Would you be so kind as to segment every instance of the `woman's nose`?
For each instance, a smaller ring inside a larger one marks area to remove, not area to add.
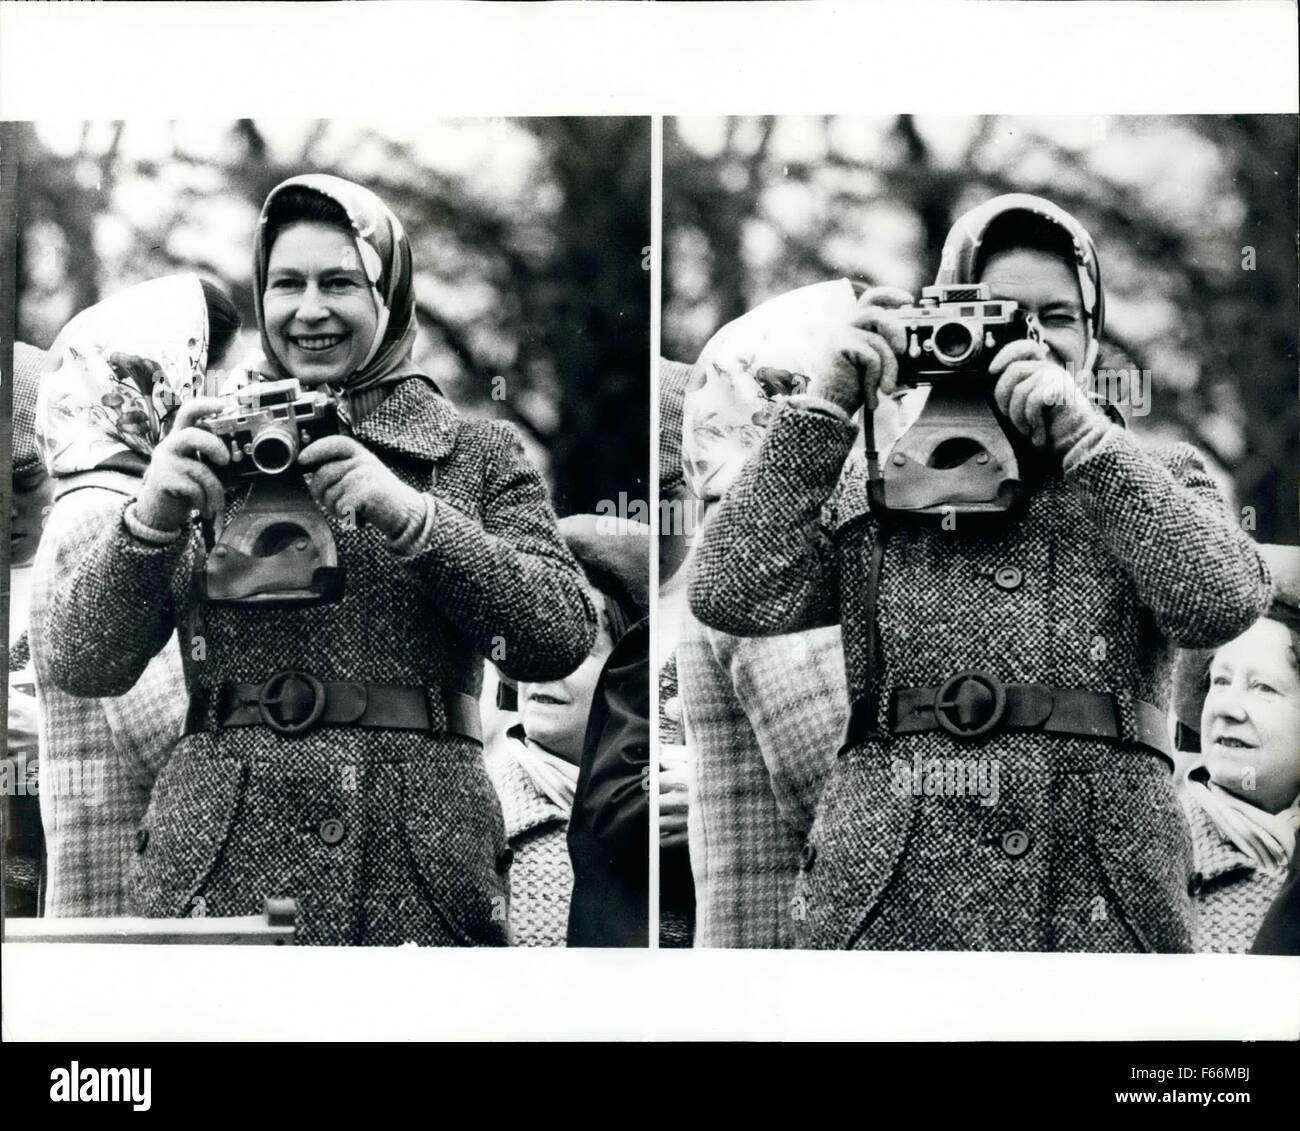
[[[315,322],[323,320],[329,316],[329,312],[323,301],[319,291],[312,286],[308,286],[304,291],[295,313],[296,318],[303,322]]]
[[[1236,721],[1244,721],[1247,715],[1240,688],[1235,684],[1215,688],[1212,693],[1211,702],[1212,711],[1216,715]]]

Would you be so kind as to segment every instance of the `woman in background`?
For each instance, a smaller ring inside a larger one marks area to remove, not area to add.
[[[219,364],[239,329],[240,317],[232,302],[218,287],[189,273],[132,286],[76,316],[57,337],[40,384],[36,429],[55,499],[36,557],[32,625],[44,623],[61,563],[81,550],[86,531],[109,524],[126,499],[138,492],[148,457],[167,432],[178,406],[201,392],[208,368]],[[60,689],[50,677],[50,641],[41,631],[31,632],[40,731],[41,805],[48,852],[48,883],[44,914],[59,917],[123,916],[130,912],[126,882],[136,853],[136,834],[157,777],[179,737],[187,698],[174,634],[125,693],[107,698],[79,698]]]
[[[1300,817],[1300,550],[1294,547],[1262,547],[1275,577],[1275,596],[1266,615],[1243,634],[1212,652],[1201,679],[1200,749],[1184,779],[1183,800],[1193,835],[1194,870],[1191,881],[1198,951],[1241,953],[1250,949],[1294,859]]]
[[[593,647],[581,665],[559,680],[519,683],[517,690],[519,721],[487,755],[487,767],[502,803],[506,834],[512,859],[509,925],[512,946],[565,946],[574,876],[567,839],[593,698],[604,666],[616,644],[640,616],[627,591],[648,586],[648,528],[603,535],[596,532],[597,516],[579,515],[560,520],[561,531],[588,574],[590,596],[599,611],[599,626]]]

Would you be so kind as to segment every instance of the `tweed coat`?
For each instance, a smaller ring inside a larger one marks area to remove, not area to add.
[[[1260,868],[1250,856],[1242,852],[1218,829],[1210,816],[1196,801],[1190,790],[1182,790],[1181,797],[1191,830],[1193,850],[1193,871],[1188,885],[1193,898],[1195,949],[1200,952],[1245,953],[1250,949],[1271,906],[1284,887],[1285,873],[1270,873]]]
[[[123,695],[107,698],[80,698],[66,693],[50,680],[49,640],[37,630],[30,637],[40,712],[41,811],[46,834],[48,876],[45,913],[50,916],[95,917],[129,915],[128,881],[136,856],[136,829],[145,814],[155,780],[180,736],[188,699],[175,634],[150,661],[136,683]],[[32,599],[32,624],[45,624],[56,573],[54,562],[114,522],[125,498],[121,492],[86,487],[62,497],[50,513],[35,563],[36,579]]]
[[[692,756],[693,779],[689,823],[697,906],[695,945],[703,947],[788,948],[795,944],[795,887],[807,834],[847,716],[844,660],[838,625],[787,636],[742,639],[697,624],[676,650]]]
[[[511,853],[509,923],[510,945],[528,947],[565,946],[574,876],[567,845],[568,813],[540,790],[512,754],[512,746],[520,739],[512,737],[490,749],[486,756],[487,769],[502,806],[506,837]]]
[[[694,613],[706,624],[741,635],[773,634],[841,622],[850,701],[867,689],[868,632],[864,579],[872,549],[880,544],[876,734],[841,751],[819,804],[797,894],[806,904],[800,939],[807,945],[832,948],[1165,951],[1191,950],[1190,841],[1166,761],[1132,742],[1135,698],[1167,709],[1172,643],[1204,647],[1233,638],[1264,612],[1269,574],[1249,538],[1232,520],[1193,449],[1181,444],[1148,451],[1117,426],[1069,470],[1051,466],[1014,521],[886,525],[870,512],[864,476],[852,478],[821,520],[857,431],[845,415],[815,397],[790,397],[704,532],[689,590]],[[1003,680],[1113,693],[1120,705],[1121,742],[1006,731],[972,743],[937,731],[900,735],[885,732],[890,689],[929,686],[967,669],[983,669]],[[958,759],[999,782],[996,794],[943,785],[930,790],[930,769]]]
[[[337,604],[293,609],[199,604],[192,573],[202,546],[197,533],[169,547],[144,543],[119,520],[88,532],[82,547],[66,546],[43,618],[52,680],[73,695],[122,695],[178,626],[190,691],[234,681],[260,683],[278,671],[294,667],[320,678],[426,687],[434,726],[443,724],[442,691],[480,696],[484,654],[514,679],[556,679],[579,665],[594,639],[595,615],[579,567],[559,536],[544,486],[508,425],[464,418],[423,379],[405,379],[354,431],[404,481],[433,496],[434,532],[428,546],[411,556],[397,557],[377,530],[329,521],[347,577],[346,593]],[[136,912],[149,916],[255,914],[267,896],[293,897],[298,907],[298,940],[305,943],[503,945],[507,942],[508,859],[501,811],[477,743],[456,735],[323,726],[294,737],[246,726],[183,737],[158,779],[137,839],[139,854],[132,884]],[[227,507],[237,512],[243,496],[231,495]]]

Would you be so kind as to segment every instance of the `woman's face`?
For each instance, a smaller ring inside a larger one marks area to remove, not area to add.
[[[1224,788],[1272,814],[1286,808],[1300,792],[1300,681],[1291,658],[1289,629],[1275,620],[1261,619],[1241,636],[1216,650],[1210,666],[1210,682],[1201,717],[1202,754],[1211,778]]]
[[[520,715],[525,734],[533,742],[565,760],[576,764],[580,761],[587,723],[596,686],[603,666],[613,648],[613,641],[601,617],[602,624],[591,652],[577,669],[562,679],[539,683],[520,682],[517,689]],[[593,595],[599,608],[602,599]]]
[[[305,386],[341,382],[361,367],[369,351],[378,327],[378,311],[351,236],[334,227],[303,221],[282,229],[276,238],[270,255],[263,305],[267,333],[273,349],[285,369]]]
[[[1061,259],[1044,251],[1026,248],[1016,248],[994,254],[983,271],[979,281],[989,286],[995,299],[1014,301],[1036,317],[1044,344],[1048,347],[1052,360],[1077,378],[1086,360],[1087,331],[1078,278],[1074,270]]]

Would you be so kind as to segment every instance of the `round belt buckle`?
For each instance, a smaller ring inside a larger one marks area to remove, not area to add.
[[[296,735],[304,733],[316,725],[323,715],[326,703],[326,691],[321,681],[308,673],[288,669],[271,676],[263,685],[259,695],[258,704],[261,716],[266,725],[277,732],[286,735]],[[276,717],[272,707],[302,706],[301,697],[291,688],[291,681],[297,681],[312,693],[312,702],[304,714],[286,721]]]
[[[996,727],[1004,715],[1006,706],[1006,694],[1004,685],[997,677],[980,670],[970,670],[953,675],[941,685],[935,695],[934,708],[935,719],[940,728],[954,737],[968,739],[986,735]],[[969,723],[960,721],[962,716],[972,714],[979,716]]]

